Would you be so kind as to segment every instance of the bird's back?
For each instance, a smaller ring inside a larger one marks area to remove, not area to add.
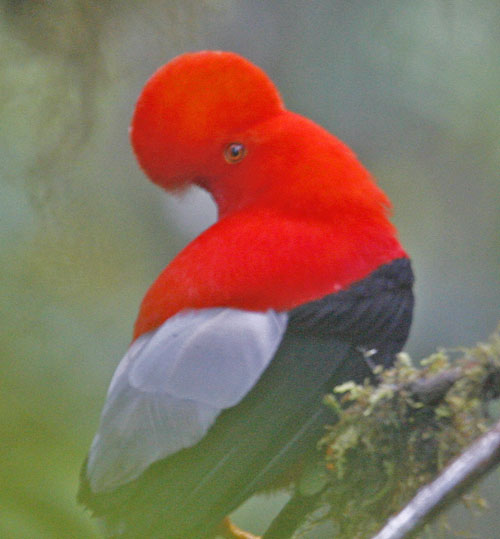
[[[120,537],[179,539],[189,537],[210,537],[221,520],[254,493],[283,484],[299,470],[302,461],[316,457],[316,445],[325,425],[335,420],[323,403],[323,396],[335,386],[348,380],[361,381],[372,374],[364,355],[367,350],[378,350],[371,360],[388,366],[406,341],[411,321],[413,302],[412,286],[413,276],[409,260],[401,258],[381,267],[366,278],[347,289],[291,310],[287,331],[276,355],[256,385],[238,405],[223,412],[205,437],[197,444],[153,464],[137,479],[108,493],[92,494],[83,469],[79,499],[97,515],[106,521],[108,529]]]

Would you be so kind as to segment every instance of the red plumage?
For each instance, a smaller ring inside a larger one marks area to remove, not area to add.
[[[330,133],[307,119],[284,108],[275,87],[262,71],[237,55],[230,53],[205,52],[181,56],[157,71],[147,84],[138,101],[131,128],[131,139],[140,164],[153,181],[168,189],[177,189],[196,183],[211,192],[218,206],[220,221],[190,244],[162,273],[146,295],[135,328],[135,337],[154,328],[181,309],[220,306],[257,310],[272,308],[287,310],[345,287],[362,278],[382,264],[399,257],[406,256],[387,217],[390,202],[349,148]],[[243,143],[247,152],[246,157],[234,165],[223,159],[224,149],[232,142]]]

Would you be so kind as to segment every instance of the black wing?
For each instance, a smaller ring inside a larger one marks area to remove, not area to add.
[[[332,416],[322,403],[322,397],[336,385],[348,380],[361,381],[372,374],[363,356],[363,349],[377,350],[371,360],[388,366],[406,341],[411,323],[413,304],[413,276],[409,259],[401,258],[381,267],[368,277],[349,288],[291,311],[288,329],[275,357],[257,384],[238,405],[223,412],[201,442],[152,465],[137,479],[109,493],[92,494],[83,471],[79,499],[97,515],[104,518],[110,530],[119,537],[176,539],[213,537],[213,530],[222,519],[253,494],[272,485],[307,452],[313,451],[325,425],[332,422]]]

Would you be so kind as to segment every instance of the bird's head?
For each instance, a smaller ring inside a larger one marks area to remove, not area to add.
[[[262,70],[237,54],[229,52],[203,51],[181,55],[160,68],[147,82],[138,100],[131,124],[131,141],[139,163],[151,180],[167,190],[176,191],[193,184],[203,187],[213,195],[221,216],[259,201],[269,205],[288,205],[288,209],[307,208],[307,213],[322,212],[331,218],[332,208],[341,203],[343,207],[354,207],[353,199],[368,200],[376,206],[388,206],[388,201],[347,146],[325,130],[304,117],[286,110],[275,86]]]
[[[258,124],[266,121],[284,111],[280,96],[272,82],[262,70],[235,53],[214,51],[203,51],[184,54],[174,59],[156,71],[146,84],[137,102],[130,130],[132,144],[139,163],[151,180],[168,190],[175,190],[191,184],[199,184],[210,190],[211,182],[245,158],[248,150],[241,138],[247,130]]]

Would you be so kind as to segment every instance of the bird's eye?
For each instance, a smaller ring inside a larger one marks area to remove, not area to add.
[[[243,144],[239,143],[230,143],[225,149],[224,153],[224,157],[227,163],[232,164],[236,163],[240,161],[245,157],[247,153],[246,148]]]

